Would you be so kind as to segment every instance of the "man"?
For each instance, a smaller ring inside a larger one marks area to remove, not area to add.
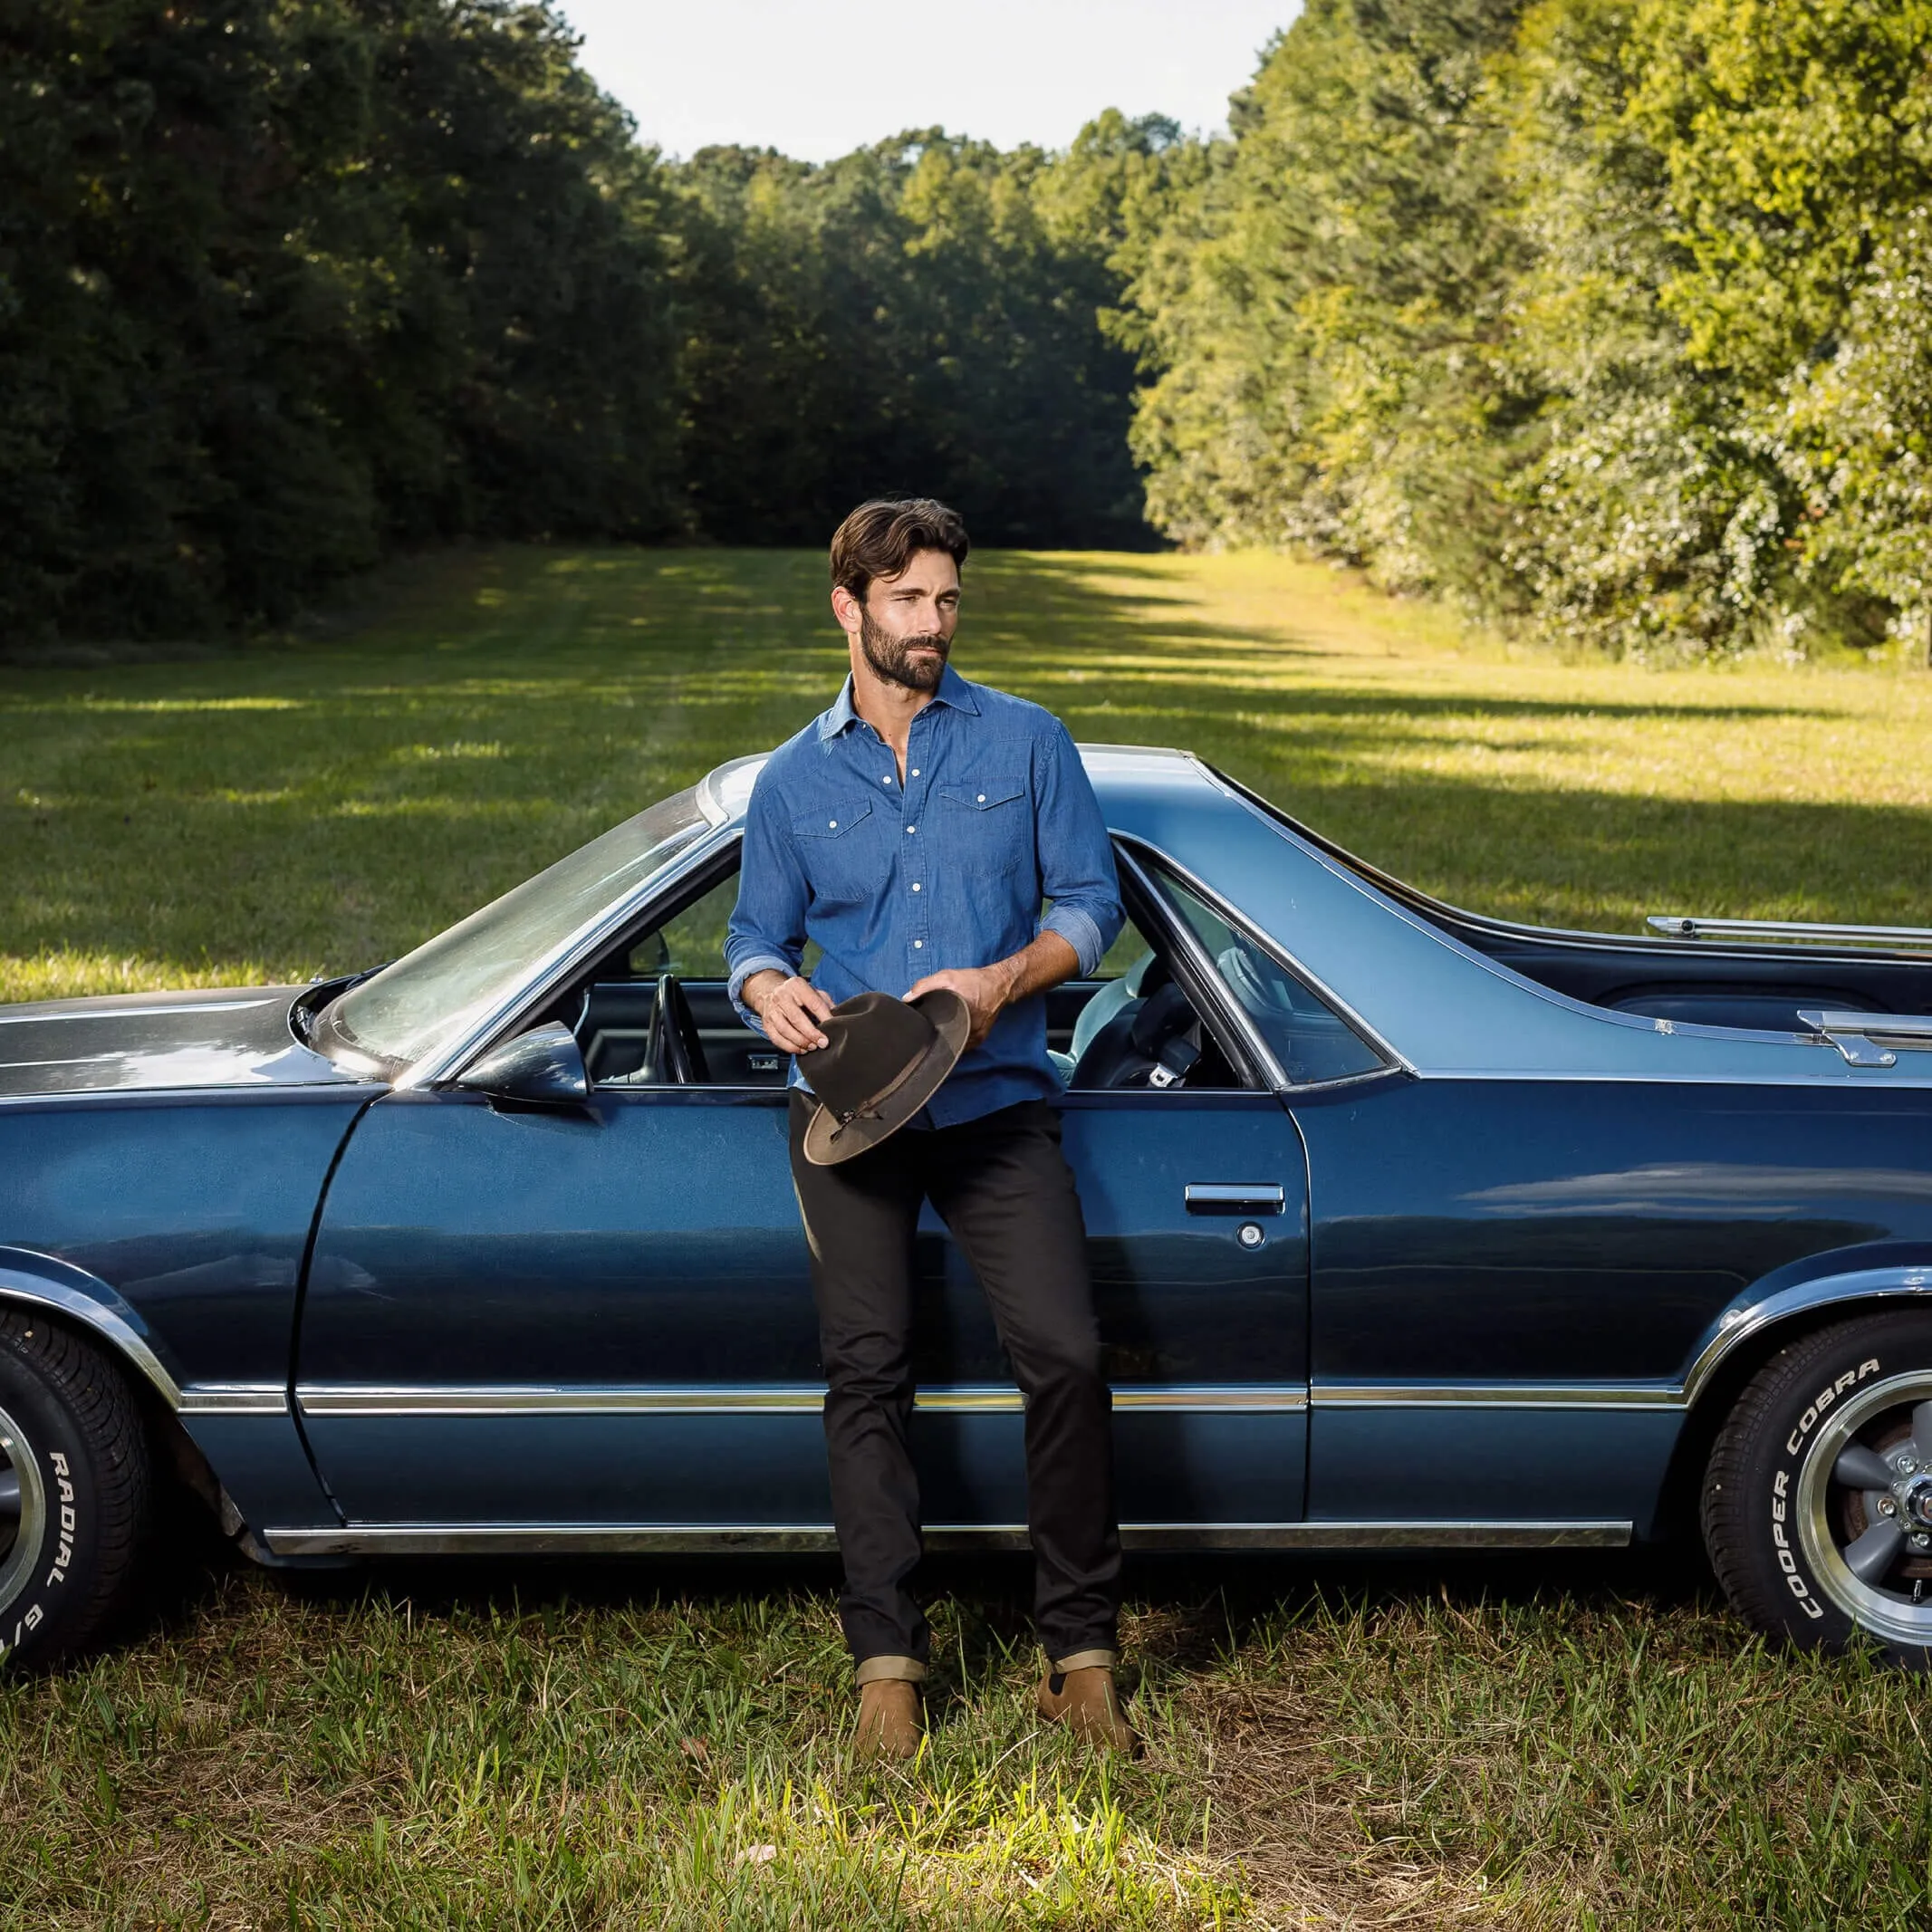
[[[1134,1747],[1114,1685],[1120,1555],[1113,1494],[1110,1392],[1102,1378],[1079,1200],[1060,1143],[1059,1082],[1045,1052],[1044,991],[1093,969],[1124,922],[1110,843],[1097,801],[1066,728],[1044,708],[965,679],[949,665],[968,539],[958,515],[936,501],[867,502],[842,523],[831,542],[832,611],[849,642],[851,673],[833,705],[771,755],[749,799],[741,885],[726,946],[731,996],[744,1018],[795,1056],[825,1048],[833,1005],[865,992],[916,998],[950,988],[970,1013],[964,1052],[926,1104],[890,1137],[829,1165],[804,1157],[805,1132],[819,1107],[793,1058],[790,1093],[792,1167],[811,1256],[828,1390],[824,1416],[833,1510],[846,1575],[840,1607],[860,1696],[856,1743],[865,1756],[910,1757],[918,1748],[929,1630],[907,1586],[921,1551],[917,1484],[906,1441],[912,1397],[912,1244],[922,1197],[930,1198],[980,1279],[1024,1398],[1030,1533],[1036,1562],[1035,1621],[1050,1661],[1036,1698],[1041,1712],[1098,1745]],[[810,981],[798,973],[808,937],[824,953]]]

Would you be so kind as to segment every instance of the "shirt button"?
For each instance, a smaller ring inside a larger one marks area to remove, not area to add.
[[[915,939],[914,944],[916,949],[921,949],[923,947],[923,939]]]
[[[886,774],[882,779],[881,783],[889,786],[892,782],[892,778],[890,774]]]
[[[915,892],[921,890],[920,882],[914,881],[910,889]]]
[[[985,797],[984,793],[976,795],[976,803],[985,803]]]
[[[918,768],[911,768],[910,776],[917,777],[920,775]]]
[[[912,825],[908,825],[905,829],[908,835],[913,834],[916,831],[916,827]]]

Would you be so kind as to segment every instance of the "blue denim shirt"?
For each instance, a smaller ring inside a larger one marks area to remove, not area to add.
[[[935,693],[911,720],[903,791],[891,748],[852,708],[850,675],[834,705],[774,753],[758,775],[748,803],[740,889],[726,943],[729,995],[747,1025],[760,1030],[741,993],[746,977],[767,967],[795,975],[808,937],[823,949],[812,980],[835,1004],[867,989],[900,995],[928,972],[985,966],[1020,951],[1043,929],[1059,932],[1074,948],[1081,976],[1091,975],[1124,923],[1111,847],[1099,804],[1067,728],[1044,707],[966,679],[948,665]],[[968,1049],[925,1109],[933,1125],[951,1125],[1027,1098],[1056,1098],[1062,1089],[1045,1052],[1045,996],[1037,994],[1002,1011],[983,1043]],[[793,1058],[789,1083],[807,1087]]]

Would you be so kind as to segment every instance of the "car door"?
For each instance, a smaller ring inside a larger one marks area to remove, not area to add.
[[[611,1538],[823,1540],[829,1533],[815,1318],[787,1155],[782,1064],[738,1025],[722,995],[721,937],[735,876],[715,877],[627,949],[641,972],[680,971],[716,1081],[678,1087],[636,1078],[648,992],[636,978],[586,987],[584,1029],[602,1079],[581,1109],[515,1110],[457,1089],[393,1094],[370,1109],[343,1153],[318,1226],[301,1325],[297,1395],[303,1427],[332,1494],[372,1546],[494,1536],[523,1546]],[[1208,1088],[1068,1092],[1062,1140],[1079,1182],[1115,1400],[1120,1514],[1139,1541],[1244,1539],[1301,1514],[1306,1465],[1306,1164],[1293,1120],[1252,1072]],[[921,1342],[914,1439],[932,1537],[1017,1538],[1025,1517],[1021,1403],[977,1283],[929,1207],[915,1251]],[[1166,943],[1192,947],[1196,975],[1214,969],[1182,928]]]

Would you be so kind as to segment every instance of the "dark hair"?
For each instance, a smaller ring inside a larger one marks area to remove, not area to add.
[[[890,579],[902,574],[918,551],[944,551],[962,568],[969,551],[967,533],[958,513],[931,498],[874,499],[860,505],[843,520],[831,541],[830,563],[832,582],[863,602],[870,582],[876,577]]]

